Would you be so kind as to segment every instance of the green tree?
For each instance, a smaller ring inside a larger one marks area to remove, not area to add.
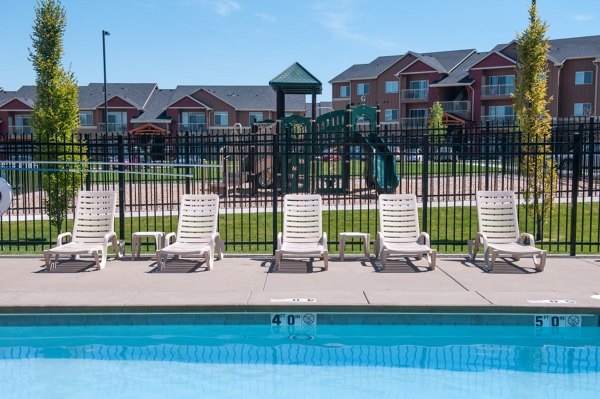
[[[83,173],[69,172],[68,169],[82,169],[85,161],[85,149],[79,146],[75,135],[79,125],[78,96],[77,83],[72,73],[64,70],[61,63],[63,52],[63,36],[66,25],[66,13],[59,0],[40,0],[36,6],[32,37],[33,48],[29,50],[29,58],[33,65],[36,75],[37,94],[32,119],[36,139],[40,144],[37,160],[49,162],[41,165],[64,170],[42,173],[42,186],[46,194],[44,202],[45,209],[53,225],[61,232],[67,211],[70,204],[85,177]],[[73,162],[82,162],[74,165]]]
[[[551,149],[549,143],[551,139],[551,117],[547,106],[551,100],[547,95],[547,56],[550,46],[546,34],[548,27],[547,23],[541,21],[537,14],[535,0],[529,10],[529,24],[522,35],[517,35],[517,41],[518,61],[516,69],[516,84],[514,96],[514,105],[517,122],[522,132],[521,141],[523,156],[521,160],[521,170],[527,180],[524,193],[527,204],[531,208],[536,228],[536,238],[541,240],[545,216],[549,216],[556,195],[557,177],[557,172],[555,163],[551,156]]]
[[[427,124],[431,135],[432,134],[440,137],[440,140],[446,134],[447,130],[447,125],[443,123],[443,115],[444,113],[443,108],[440,102],[436,101],[432,106],[429,113],[429,118]]]

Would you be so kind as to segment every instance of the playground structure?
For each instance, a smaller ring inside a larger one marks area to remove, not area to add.
[[[368,188],[374,189],[379,193],[394,193],[400,181],[396,171],[396,161],[392,150],[380,134],[379,109],[362,105],[344,110],[335,111],[319,116],[314,123],[308,118],[296,115],[285,117],[279,122],[267,121],[254,125],[253,134],[256,142],[265,142],[265,136],[272,137],[272,145],[263,145],[259,148],[250,147],[250,153],[242,164],[247,177],[255,179],[256,186],[260,188],[269,188],[273,186],[275,176],[277,188],[283,193],[342,193],[350,191],[351,163],[357,155],[363,168],[363,177]]]

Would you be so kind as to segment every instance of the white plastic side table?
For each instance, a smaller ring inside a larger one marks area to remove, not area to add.
[[[141,239],[144,237],[153,237],[155,241],[156,249],[162,249],[163,245],[164,232],[159,232],[153,231],[155,232],[137,232],[132,234],[132,260],[140,256],[141,246]]]
[[[361,232],[339,232],[340,246],[340,261],[344,261],[345,250],[346,238],[351,237],[362,238],[364,247],[364,254],[367,259],[371,258],[370,257],[370,234]]]

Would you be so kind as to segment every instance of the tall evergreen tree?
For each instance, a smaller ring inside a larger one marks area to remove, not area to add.
[[[540,21],[534,0],[529,10],[529,24],[522,35],[517,35],[517,42],[518,60],[516,70],[516,84],[514,96],[514,105],[517,122],[522,132],[521,141],[523,156],[521,160],[521,170],[526,179],[526,186],[524,192],[527,203],[531,210],[536,228],[536,239],[542,239],[544,220],[549,215],[556,194],[557,178],[556,165],[551,156],[551,149],[549,143],[551,139],[551,117],[547,106],[551,100],[547,95],[548,52],[550,47],[546,34],[548,27],[547,23]]]
[[[72,162],[85,162],[85,150],[77,144],[76,134],[79,124],[78,95],[77,83],[73,74],[64,70],[61,63],[63,52],[63,36],[66,26],[66,13],[59,0],[40,0],[36,6],[32,37],[33,48],[29,50],[29,58],[33,65],[36,75],[37,94],[32,119],[36,139],[40,145],[37,160],[50,162],[41,165],[56,169],[64,169],[64,171],[42,173],[42,186],[45,192],[45,209],[53,225],[61,232],[68,208],[84,178],[84,174],[66,171],[83,167]]]

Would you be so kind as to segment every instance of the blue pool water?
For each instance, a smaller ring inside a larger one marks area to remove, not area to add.
[[[600,398],[600,328],[552,329],[535,327],[420,325],[324,325],[302,330],[275,329],[269,324],[235,325],[134,325],[13,326],[0,328],[0,398],[287,398],[560,398]]]

